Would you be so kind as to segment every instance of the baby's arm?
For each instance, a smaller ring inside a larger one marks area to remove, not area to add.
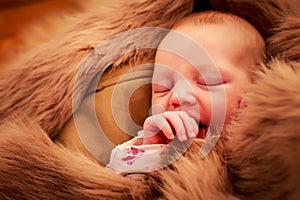
[[[143,140],[143,144],[149,144],[168,143],[176,137],[182,142],[187,141],[187,139],[192,139],[197,137],[198,129],[196,121],[185,112],[181,111],[169,111],[162,113],[151,116],[146,119],[143,126],[144,131]]]

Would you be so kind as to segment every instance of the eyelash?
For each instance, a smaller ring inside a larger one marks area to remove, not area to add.
[[[197,81],[197,84],[201,87],[215,87],[221,85],[226,83],[221,80],[216,81],[216,79],[211,79],[206,81],[203,80]],[[160,84],[157,84],[154,89],[154,92],[157,93],[164,93],[170,91],[172,87],[165,86]],[[211,82],[213,83],[210,83]]]
[[[162,93],[166,92],[170,90],[170,88],[165,86],[159,85],[160,86],[155,86],[154,91],[156,93]]]
[[[211,87],[218,86],[224,84],[223,80],[222,82],[221,80],[214,83],[215,82],[211,83],[208,83],[211,81],[209,80],[205,82],[204,80],[202,81],[198,81],[197,84],[203,86],[207,87]]]

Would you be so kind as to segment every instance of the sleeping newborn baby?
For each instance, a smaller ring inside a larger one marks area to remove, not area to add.
[[[227,125],[236,114],[237,110],[245,106],[242,96],[247,90],[247,85],[251,78],[251,74],[259,60],[263,58],[265,45],[263,39],[255,28],[244,20],[231,14],[210,11],[190,15],[177,23],[162,41],[156,53],[152,82],[152,115],[145,120],[143,128],[136,137],[118,146],[112,151],[110,161],[107,167],[118,173],[137,172],[147,172],[159,169],[167,165],[162,159],[169,152],[168,148],[173,144],[185,143],[196,138],[204,139],[209,132],[213,117],[213,112],[219,112],[217,119],[222,125]],[[210,63],[201,58],[200,51],[191,44],[196,44],[202,47],[213,62]],[[174,38],[174,31],[187,37],[191,42],[181,42]],[[180,51],[181,56],[174,52],[163,50],[166,45]],[[188,56],[189,60],[185,59],[182,55]],[[188,62],[194,59],[196,63]]]

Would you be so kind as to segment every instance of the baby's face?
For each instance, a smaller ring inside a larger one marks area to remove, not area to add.
[[[230,30],[226,27],[221,25],[209,25],[202,28],[193,29],[193,27],[183,27],[178,29],[178,31],[190,37],[205,49],[215,64],[207,65],[207,63],[201,63],[201,60],[194,66],[184,58],[169,52],[162,50],[158,50],[155,60],[155,66],[153,75],[152,96],[152,113],[155,114],[167,111],[185,111],[199,123],[201,128],[199,131],[200,138],[204,136],[211,121],[213,109],[217,109],[218,115],[224,118],[225,124],[234,116],[241,102],[241,95],[245,93],[249,78],[245,66],[251,62],[247,55],[241,56],[239,51],[243,48],[243,36]],[[187,53],[196,55],[198,53],[189,48]],[[223,106],[221,110],[219,106]],[[178,44],[179,46],[185,44]]]

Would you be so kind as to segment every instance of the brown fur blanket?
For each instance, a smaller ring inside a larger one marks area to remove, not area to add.
[[[213,152],[203,159],[198,158],[201,141],[194,141],[189,150],[177,161],[167,168],[147,174],[147,180],[135,181],[115,174],[105,169],[96,162],[86,157],[83,153],[74,151],[54,143],[51,139],[55,137],[72,114],[72,100],[76,110],[94,74],[102,70],[96,67],[87,68],[85,79],[73,89],[81,65],[86,58],[100,42],[122,31],[139,27],[160,27],[169,28],[179,19],[193,12],[193,1],[188,0],[170,1],[119,1],[112,5],[95,6],[94,1],[86,4],[82,12],[61,21],[57,31],[49,36],[49,41],[42,43],[36,47],[28,50],[21,55],[16,55],[10,61],[2,63],[5,69],[0,72],[0,199],[7,199],[297,199],[300,195],[300,162],[298,158],[300,151],[300,108],[300,78],[300,36],[300,6],[297,0],[211,0],[212,9],[232,12],[245,18],[255,25],[263,35],[267,43],[268,62],[261,65],[261,70],[257,75],[257,79],[251,86],[250,92],[247,97],[248,107],[243,110],[236,121],[219,141]],[[136,50],[113,61],[102,62],[115,70],[143,59],[151,59],[153,52],[136,49]],[[119,49],[120,44],[110,43],[105,46],[108,52]],[[55,17],[54,21],[61,18]]]

